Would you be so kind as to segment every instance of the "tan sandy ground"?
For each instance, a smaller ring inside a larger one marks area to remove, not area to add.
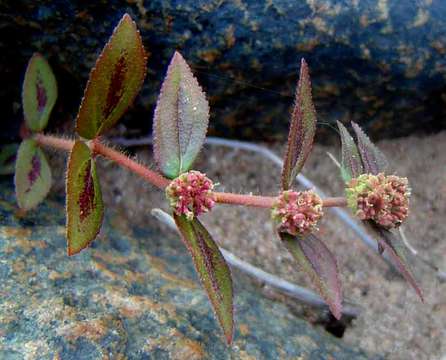
[[[373,353],[380,353],[391,359],[439,359],[446,354],[446,284],[437,280],[432,270],[419,260],[412,260],[413,270],[425,293],[426,303],[422,304],[411,287],[394,271],[367,247],[342,223],[332,214],[328,213],[320,228],[320,236],[337,257],[342,276],[343,291],[346,298],[360,305],[363,309],[361,315],[346,328],[343,339],[348,344],[361,347]],[[406,232],[413,246],[418,249],[421,255],[446,270],[446,131],[433,136],[419,138],[414,136],[393,141],[383,141],[379,145],[388,156],[397,174],[409,178],[412,188],[411,214],[406,224]],[[204,219],[215,238],[221,245],[246,260],[286,279],[309,286],[306,278],[297,271],[295,264],[274,235],[273,228],[267,211],[239,207],[219,206]],[[279,169],[268,160],[247,152],[208,146],[196,165],[197,169],[207,172],[210,177],[222,184],[218,190],[274,194],[278,191]],[[165,207],[162,194],[133,175],[119,169],[111,163],[101,162],[103,189],[106,203],[110,205],[115,201],[115,208],[136,224],[168,231],[166,227],[159,225],[149,214],[152,207]],[[334,196],[342,194],[342,184],[336,168],[326,154],[326,150],[338,155],[339,149],[335,147],[316,146],[303,172],[327,193]],[[277,294],[269,289],[264,289],[265,295],[275,297],[288,303],[291,311],[316,323],[327,316]],[[151,148],[138,148],[137,155],[142,162],[153,164],[150,154]],[[283,144],[272,148],[279,154],[283,153]],[[61,182],[58,187],[62,190]]]

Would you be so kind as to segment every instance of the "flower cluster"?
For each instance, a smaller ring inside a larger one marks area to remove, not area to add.
[[[312,190],[300,192],[297,192],[289,190],[281,193],[272,207],[272,218],[279,224],[278,229],[281,232],[286,232],[292,235],[305,235],[317,229],[316,226],[318,221],[323,215],[321,198]]]
[[[196,171],[191,171],[181,174],[178,178],[174,179],[166,188],[166,195],[172,208],[177,215],[185,215],[190,221],[196,216],[209,211],[215,205],[215,200],[212,191],[214,186],[212,181],[203,173]]]
[[[346,194],[348,205],[359,219],[364,220],[372,220],[381,226],[388,229],[398,227],[407,216],[409,203],[410,190],[407,179],[392,175],[387,176],[382,173],[376,175],[364,174],[350,181],[346,190]]]

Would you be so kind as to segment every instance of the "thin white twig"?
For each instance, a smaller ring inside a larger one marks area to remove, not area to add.
[[[262,282],[285,293],[289,296],[314,307],[323,308],[327,308],[327,304],[325,302],[319,295],[305,288],[292,283],[258,268],[247,262],[239,258],[232,253],[220,247],[219,248],[225,259],[230,266],[237,269],[242,272],[253,277],[257,280]],[[151,214],[171,229],[179,232],[172,217],[161,209],[157,208],[151,210]],[[344,315],[352,317],[357,317],[361,311],[357,306],[344,302],[342,311]]]
[[[399,232],[405,246],[410,250],[413,255],[417,255],[418,253],[418,252],[409,242],[407,238],[403,229],[403,226],[400,226],[399,228]]]
[[[327,151],[326,153],[330,159],[331,159],[338,169],[341,169],[341,166],[339,162],[336,158],[332,153]]]

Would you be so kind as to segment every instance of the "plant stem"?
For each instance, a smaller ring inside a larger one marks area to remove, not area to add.
[[[347,206],[347,202],[346,198],[342,197],[330,197],[332,198],[327,198],[323,199],[323,207],[345,207]]]
[[[271,208],[273,204],[276,199],[276,197],[265,196],[247,195],[238,194],[230,193],[214,192],[215,197],[217,203],[229,204],[249,206],[265,208]]]
[[[162,190],[170,183],[170,180],[164,177],[158,173],[131,159],[122,153],[107,146],[101,143],[99,139],[95,139],[88,143],[93,153],[101,155],[113,161],[119,165],[142,177],[146,181]],[[247,195],[230,193],[214,192],[217,203],[240,205],[264,208],[271,208],[276,198],[271,196]],[[34,139],[41,145],[59,149],[66,151],[70,151],[74,144],[74,140],[65,139],[50,135],[40,134],[34,134]],[[325,198],[323,201],[323,207],[346,207],[346,199],[341,197],[335,197],[333,198]]]
[[[96,139],[92,141],[92,148],[93,152],[101,155],[107,158],[137,174],[145,180],[155,186],[163,190],[170,182],[170,180],[140,164],[120,152],[106,146]]]

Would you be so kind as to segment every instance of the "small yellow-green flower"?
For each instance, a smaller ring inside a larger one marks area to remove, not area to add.
[[[346,191],[347,203],[357,217],[362,220],[372,220],[379,225],[388,229],[397,227],[404,221],[408,214],[410,191],[407,178],[404,178],[392,175],[386,175],[379,173],[378,175],[364,174],[352,179],[348,184]]]

